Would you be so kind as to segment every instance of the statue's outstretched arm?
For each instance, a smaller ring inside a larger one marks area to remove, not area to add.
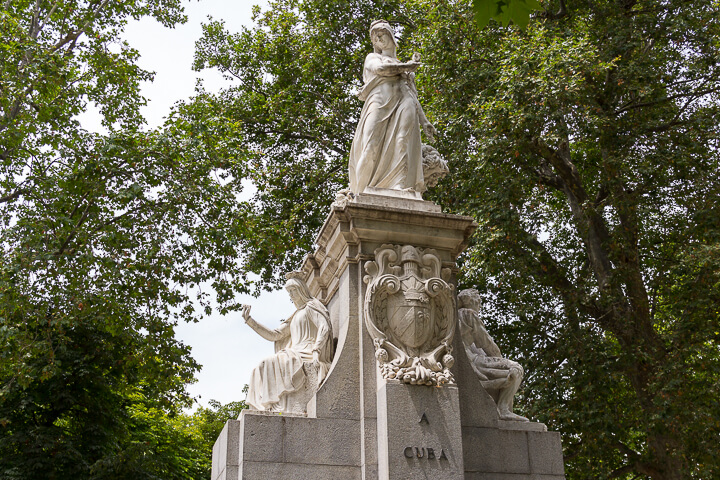
[[[248,325],[263,338],[269,341],[278,341],[286,337],[290,333],[288,332],[289,326],[289,322],[285,322],[278,329],[271,329],[255,321],[250,315],[250,305],[243,305],[243,317],[247,325]]]
[[[393,76],[414,72],[418,68],[420,64],[419,62],[394,63],[383,63],[379,61],[370,63],[369,64],[370,68],[373,68],[378,75],[385,76]]]

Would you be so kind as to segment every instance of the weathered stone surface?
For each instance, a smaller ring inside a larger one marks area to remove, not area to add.
[[[292,418],[284,418],[283,446],[285,462],[294,463],[305,463],[317,465],[345,465],[360,466],[360,444],[359,439],[361,434],[359,421],[355,420],[332,419]]]
[[[533,431],[536,432],[547,432],[547,427],[545,424],[537,422],[522,422],[512,421],[498,420],[498,428],[505,430]]]
[[[243,465],[242,480],[268,480],[272,479],[293,480],[337,480],[341,479],[346,480],[362,480],[360,468],[355,466],[313,465],[315,464],[287,463],[245,462]]]
[[[243,446],[241,454],[241,461],[278,462],[284,461],[284,425],[287,415],[283,415],[243,410],[240,417],[241,424],[240,431]]]
[[[240,421],[236,420],[230,420],[226,424],[215,443],[213,447],[211,478],[213,480],[238,480],[238,466],[240,462]]]
[[[494,428],[463,427],[462,431],[465,463],[465,471],[471,472],[476,471],[482,472],[530,474],[530,466],[527,436],[526,432],[502,430]]]
[[[308,416],[322,418],[360,419],[360,386],[358,382],[358,366],[360,326],[357,299],[357,295],[350,295],[350,291],[356,291],[358,283],[348,271],[338,282],[338,288],[328,305],[331,319],[342,319],[334,330],[338,332],[337,348],[334,361],[326,380],[308,405]],[[354,264],[350,266],[357,272],[358,266]]]
[[[240,435],[243,443],[242,461],[278,463],[286,462],[297,463],[359,466],[359,447],[360,425],[358,420],[308,418],[299,416],[282,415],[244,410],[241,415]]]
[[[419,200],[415,195],[408,192],[397,190],[383,189],[368,187],[365,193],[358,194],[352,201],[359,204],[376,206],[393,209],[402,208],[420,212],[441,212],[441,207],[433,202]]]
[[[529,475],[557,475],[563,477],[564,471],[559,432],[540,432],[509,430],[504,430],[493,428],[463,427],[463,446],[466,472],[496,473],[522,475],[522,478],[527,479]]]
[[[385,243],[408,244],[424,248],[434,248],[439,252],[443,267],[455,268],[455,260],[465,247],[476,225],[472,218],[442,213],[434,208],[430,211],[420,211],[419,205],[437,206],[429,202],[410,200],[405,201],[391,197],[365,194],[356,197],[343,208],[333,208],[316,238],[317,250],[307,257],[303,269],[312,293],[326,303],[337,289],[336,285],[349,263],[357,262],[361,257],[372,258],[374,250]]]
[[[528,432],[528,449],[530,456],[531,471],[534,473],[545,474],[564,475],[564,466],[561,442],[561,436],[559,432]]]
[[[374,260],[374,252],[384,243],[434,249],[443,268],[451,270],[447,284],[456,285],[456,257],[463,249],[475,226],[472,219],[409,207],[426,202],[401,198],[363,203],[366,193],[332,210],[317,240],[318,249],[306,258],[302,271],[313,295],[324,303],[330,312],[337,341],[336,353],[325,382],[308,406],[307,417],[245,411],[239,421],[230,421],[213,448],[213,480],[243,479],[387,479],[564,480],[560,436],[539,423],[500,421],[494,400],[484,389],[469,363],[459,336],[455,335],[452,345],[456,362],[450,369],[457,385],[433,387],[393,383],[379,378],[374,346],[364,324],[363,309],[368,286],[363,283],[363,263]],[[448,459],[439,461],[442,452]],[[431,460],[428,449],[433,448]]]
[[[461,480],[463,476],[462,442],[457,388],[451,384],[439,388],[404,384],[398,381],[380,381],[377,392],[378,402],[378,471],[380,480],[441,478],[445,480]]]
[[[465,476],[465,480],[565,480],[565,475],[555,475],[533,474],[528,475],[522,474],[492,473],[470,472],[466,472]]]

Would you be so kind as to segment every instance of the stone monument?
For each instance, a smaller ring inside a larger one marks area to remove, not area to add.
[[[398,62],[393,30],[387,22],[375,21],[369,31],[374,50],[366,58],[363,77],[365,85],[358,96],[365,101],[349,159],[350,188],[339,193],[317,237],[315,251],[307,256],[287,288],[298,310],[277,330],[268,330],[251,320],[249,307],[242,313],[248,323],[268,341],[289,340],[288,345],[276,345],[276,354],[262,362],[253,374],[248,400],[252,407],[227,424],[213,447],[212,480],[258,479],[461,480],[564,480],[563,460],[559,434],[512,413],[512,398],[522,378],[522,368],[491,347],[473,302],[456,294],[457,259],[477,225],[471,217],[443,213],[438,205],[422,200],[422,193],[448,170],[436,150],[421,143],[420,127],[430,142],[435,132],[419,105],[413,74],[420,65],[417,53],[411,62]],[[494,358],[497,372],[489,372],[477,356]]]

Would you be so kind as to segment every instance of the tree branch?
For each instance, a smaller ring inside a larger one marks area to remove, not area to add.
[[[534,173],[538,176],[539,182],[543,184],[554,188],[561,191],[564,191],[566,186],[560,177],[556,175],[554,175],[551,168],[543,158],[540,165],[537,169],[534,169]]]
[[[719,92],[720,88],[712,88],[688,93],[680,93],[662,98],[657,100],[634,104],[630,102],[621,107],[619,110],[615,111],[615,115],[619,115],[630,110],[656,105],[680,98],[685,98],[690,97],[693,101],[702,96],[714,93]]]
[[[51,51],[57,51],[65,45],[73,41],[73,47],[79,37],[88,29],[91,24],[96,18],[100,11],[104,9],[108,5],[109,0],[103,0],[91,13],[88,19],[82,27],[78,29],[73,32],[69,33],[62,39],[57,42]]]
[[[633,463],[632,463],[616,469],[609,474],[608,478],[617,478],[626,477],[627,474],[632,472],[636,470],[637,466]]]
[[[531,147],[537,154],[548,161],[553,167],[564,184],[564,191],[579,233],[583,239],[595,275],[601,289],[609,285],[612,267],[604,245],[608,243],[610,236],[604,220],[591,205],[588,194],[584,188],[578,171],[570,158],[570,150],[566,141],[557,150],[550,147],[539,138],[534,138]]]
[[[12,201],[29,192],[29,190],[23,189],[18,188],[12,193],[2,197],[0,197],[0,203],[7,203]]]
[[[58,5],[58,0],[56,0],[53,5],[44,18],[40,30],[42,30],[52,15],[55,11]]]
[[[84,223],[88,216],[90,207],[92,204],[92,202],[88,202],[80,218],[71,231],[66,239],[63,243],[58,251],[53,255],[58,256],[62,255],[68,246],[70,242],[74,239],[80,226]]]
[[[307,134],[296,133],[277,129],[271,129],[261,130],[256,130],[256,133],[261,134],[273,134],[282,135],[288,138],[293,139],[307,140],[319,143],[319,144],[328,149],[333,151],[338,154],[344,156],[349,153],[337,147],[332,144],[332,143],[314,136]]]
[[[35,40],[40,31],[39,17],[40,13],[40,8],[41,0],[36,0],[34,8],[33,14],[30,25],[29,33],[29,37]]]
[[[578,288],[569,281],[568,273],[555,259],[535,236],[528,233],[517,224],[513,226],[521,231],[522,241],[507,243],[515,255],[526,259],[526,264],[531,266],[532,275],[539,283],[555,290],[561,297],[565,305],[566,311],[571,318],[575,316],[574,312],[579,312],[599,321],[604,317],[606,312],[601,311],[597,306],[583,301],[578,293]],[[525,249],[520,242],[525,243]]]
[[[552,20],[556,20],[564,17],[568,14],[565,2],[564,0],[559,0],[560,5],[558,11],[555,13],[549,12],[551,11],[546,10],[540,15],[543,17]]]

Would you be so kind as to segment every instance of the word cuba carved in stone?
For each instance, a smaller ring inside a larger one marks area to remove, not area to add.
[[[454,317],[455,309],[453,286],[446,282],[450,277],[450,270],[441,268],[441,262],[435,250],[426,250],[409,245],[402,246],[386,244],[375,250],[375,261],[366,262],[364,280],[369,286],[364,305],[365,323],[374,343],[381,373],[385,379],[397,379],[406,383],[422,385],[440,385],[454,382],[450,369],[454,362],[451,344],[455,329]]]
[[[441,448],[440,450],[440,454],[436,456],[435,449],[428,447],[411,447],[409,446],[405,448],[403,453],[406,458],[414,458],[432,460],[436,459],[441,460],[448,460],[445,450]]]

